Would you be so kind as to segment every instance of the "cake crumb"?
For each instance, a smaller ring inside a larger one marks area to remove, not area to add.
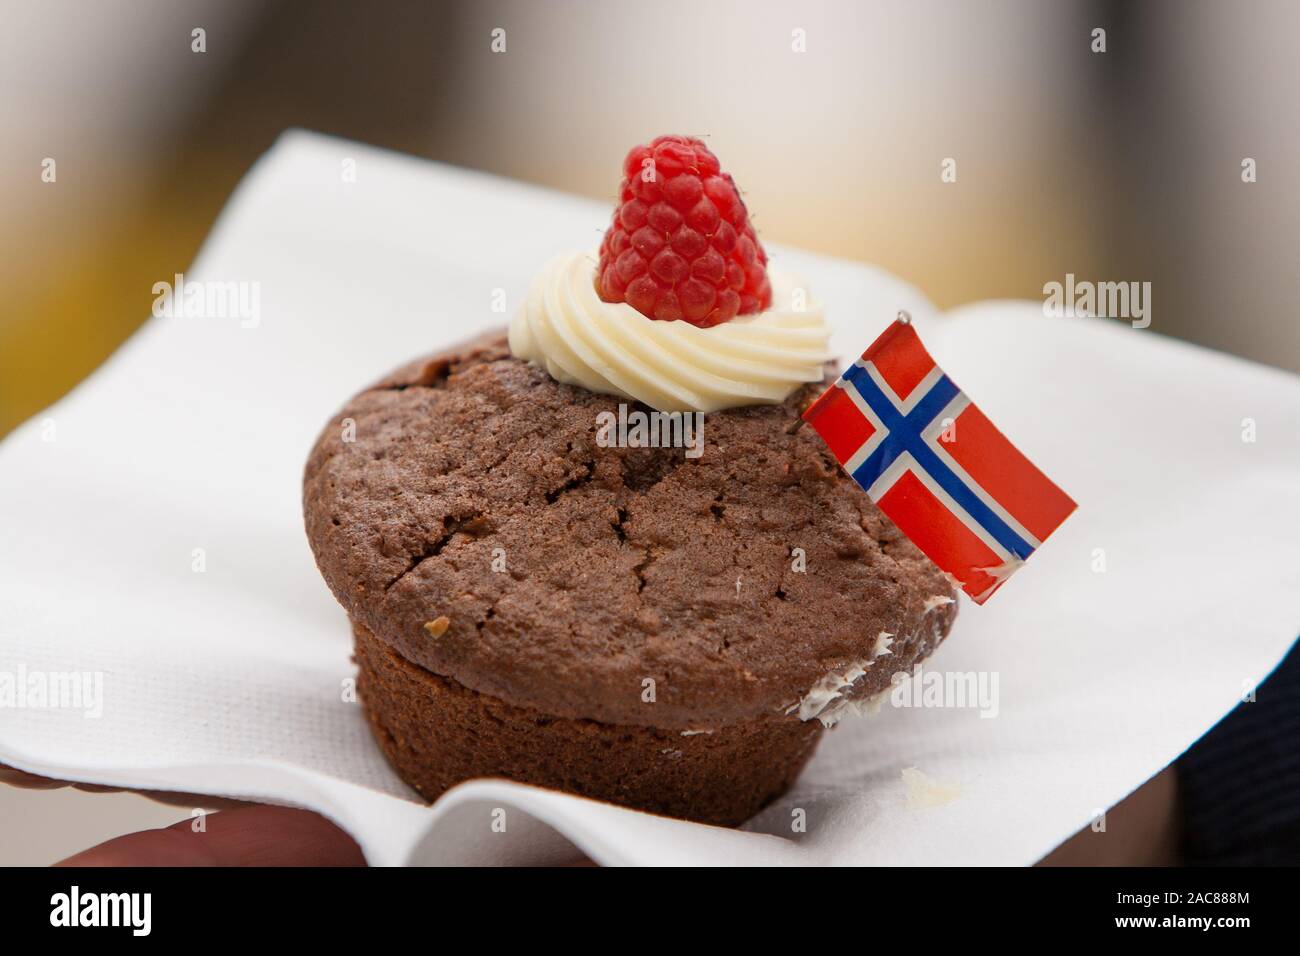
[[[906,800],[909,809],[919,809],[943,806],[956,800],[962,794],[957,786],[942,784],[932,779],[915,767],[909,767],[901,770],[901,777],[907,789]]]

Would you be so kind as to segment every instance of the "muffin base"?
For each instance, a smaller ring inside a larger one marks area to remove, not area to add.
[[[381,750],[400,777],[430,802],[454,785],[473,778],[498,777],[598,799],[655,813],[727,827],[741,824],[789,788],[813,752],[823,730],[820,724],[777,715],[684,735],[683,731],[555,717],[484,694],[412,664],[363,626],[353,622],[355,657],[359,667],[358,691],[369,723]]]

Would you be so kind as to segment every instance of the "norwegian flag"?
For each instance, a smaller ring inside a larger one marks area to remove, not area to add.
[[[1077,506],[1015,447],[933,361],[904,313],[803,414],[854,480],[867,491],[870,498],[938,567],[956,579],[977,604],[983,604]]]

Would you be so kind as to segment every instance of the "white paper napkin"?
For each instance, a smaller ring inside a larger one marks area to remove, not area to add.
[[[828,305],[841,355],[857,355],[902,307],[910,310],[936,359],[1026,453],[1079,502],[1081,508],[985,608],[965,602],[952,637],[925,666],[933,674],[997,675],[997,716],[969,707],[885,707],[874,717],[847,720],[827,736],[796,787],[739,832],[700,826],[498,781],[471,781],[426,808],[386,766],[346,688],[353,671],[347,622],[315,571],[300,519],[300,471],[318,429],[352,392],[403,361],[504,320],[496,289],[513,310],[534,270],[558,250],[596,246],[609,214],[605,205],[305,133],[288,133],[240,185],[186,280],[257,283],[257,316],[154,318],[70,396],[19,429],[0,446],[0,762],[67,780],[261,799],[316,808],[356,836],[372,864],[548,861],[583,851],[602,863],[1031,863],[1176,758],[1274,667],[1296,636],[1300,582],[1300,384],[1290,375],[1162,338],[1157,331],[1086,319],[1045,319],[1038,303],[984,303],[940,318],[919,292],[877,269],[776,248],[772,258],[806,277]],[[3,698],[5,676],[31,690],[73,671],[100,675],[102,698],[78,709]]]

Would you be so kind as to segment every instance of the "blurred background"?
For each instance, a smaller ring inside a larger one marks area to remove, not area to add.
[[[1290,2],[1037,2],[1030,0],[919,2],[655,0],[650,18],[644,4],[571,0],[368,0],[0,0],[0,435],[40,410],[85,376],[149,315],[152,283],[184,271],[237,180],[285,127],[301,126],[578,193],[612,198],[625,149],[664,130],[703,134],[743,185],[763,237],[884,266],[916,284],[942,307],[996,296],[1041,297],[1043,283],[1064,278],[1152,281],[1153,330],[1291,369],[1300,369],[1300,325],[1288,314],[1300,288],[1294,261],[1300,214],[1300,64],[1294,54],[1300,6]],[[940,182],[940,162],[957,160],[957,183]],[[1258,162],[1258,183],[1240,180],[1245,156]],[[506,29],[506,54],[489,50],[494,27]],[[1106,53],[1092,53],[1091,30],[1106,29]],[[193,29],[205,30],[206,53],[192,52]],[[54,184],[40,178],[45,158],[57,161]],[[806,53],[792,50],[795,29],[804,30]]]
[[[283,129],[299,126],[612,201],[627,147],[664,131],[703,135],[741,183],[763,238],[881,265],[915,284],[942,308],[993,297],[1043,298],[1042,286],[1072,273],[1082,280],[1152,282],[1152,330],[1292,370],[1300,370],[1300,323],[1288,313],[1300,294],[1296,252],[1300,231],[1300,60],[1294,52],[1300,5],[1282,0],[849,1],[655,0],[651,3],[566,0],[0,0],[0,436],[84,379],[149,315],[153,284],[185,270],[237,181]],[[186,816],[132,797],[0,790],[0,862],[47,862],[111,834]],[[491,52],[491,32],[506,29],[506,53]],[[944,159],[956,159],[957,182],[939,179]],[[1242,182],[1242,160],[1257,162],[1258,182]],[[1093,29],[1105,29],[1105,53],[1093,53]],[[46,159],[55,160],[55,182],[41,179]],[[205,52],[192,50],[197,28],[204,30]]]

